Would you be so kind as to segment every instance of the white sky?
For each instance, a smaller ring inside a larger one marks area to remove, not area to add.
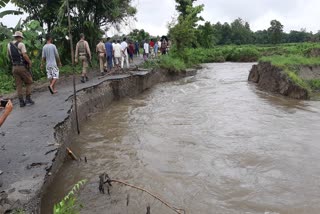
[[[284,25],[285,31],[298,30],[305,28],[309,31],[318,32],[320,29],[320,11],[319,13],[320,4],[320,0],[198,0],[196,4],[204,4],[205,8],[202,14],[205,20],[215,23],[218,21],[222,22],[230,22],[239,17],[249,22],[252,30],[260,30],[268,28],[272,19],[277,19]],[[137,6],[138,12],[136,17],[138,21],[129,24],[130,29],[138,28],[139,29],[144,29],[154,35],[162,35],[167,33],[167,24],[175,14],[175,0],[163,0],[159,1],[151,0],[133,0],[134,6]],[[15,26],[20,17],[14,16],[8,16],[0,20],[0,21],[9,26]],[[4,9],[14,9],[14,5],[10,4]],[[107,34],[115,34],[111,32]]]

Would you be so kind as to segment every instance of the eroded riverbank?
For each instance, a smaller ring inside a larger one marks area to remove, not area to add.
[[[84,126],[80,136],[73,139],[74,151],[81,156],[88,158],[88,163],[67,161],[57,176],[42,205],[49,210],[51,205],[61,199],[74,183],[85,178],[90,180],[79,196],[84,208],[81,213],[104,213],[106,209],[111,213],[145,213],[146,204],[150,204],[152,213],[169,213],[167,209],[145,195],[126,188],[112,187],[111,196],[98,194],[98,175],[107,171],[112,178],[121,179],[146,188],[158,194],[175,205],[186,209],[188,213],[226,213],[231,214],[246,213],[317,214],[319,209],[320,188],[318,184],[320,170],[317,164],[320,160],[318,139],[320,124],[320,102],[293,100],[259,91],[255,85],[247,82],[248,73],[252,64],[227,63],[208,65],[194,77],[159,85],[143,94],[131,99],[125,99],[114,103],[105,111],[92,116]],[[130,205],[126,207],[126,197],[130,194]]]
[[[29,213],[40,213],[40,199],[62,164],[66,155],[66,147],[70,146],[72,137],[76,132],[75,115],[72,106],[72,95],[73,89],[71,84],[60,88],[59,93],[55,96],[49,96],[47,92],[36,93],[34,97],[38,104],[34,106],[35,107],[15,110],[6,124],[1,130],[3,133],[1,137],[0,146],[0,166],[3,173],[1,176],[1,211],[10,210],[18,207],[22,207]],[[178,73],[171,73],[165,70],[154,70],[150,71],[140,71],[122,75],[109,76],[102,79],[96,78],[85,84],[78,86],[79,118],[80,122],[87,120],[90,114],[111,104],[112,101],[126,97],[134,96],[151,87],[155,84],[164,81],[175,80],[190,74],[195,74],[194,70]]]

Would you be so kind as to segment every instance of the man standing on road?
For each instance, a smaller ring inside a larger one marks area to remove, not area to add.
[[[105,46],[103,42],[103,40],[102,38],[96,47],[96,51],[98,55],[99,60],[100,70],[101,76],[104,76],[104,63],[106,54],[106,50]]]
[[[27,105],[34,105],[34,101],[31,98],[31,86],[33,82],[32,74],[31,73],[32,63],[28,55],[27,56],[27,51],[25,46],[22,42],[23,38],[24,38],[22,33],[18,31],[12,36],[14,37],[14,41],[9,43],[8,46],[8,55],[12,63],[12,70],[16,85],[18,96],[20,104],[20,107],[24,107]],[[22,89],[23,89],[23,84],[25,84],[26,90],[26,100],[24,100]]]
[[[140,49],[139,51],[140,47],[140,45],[138,41],[136,41],[135,44],[135,53],[138,58],[140,54]]]
[[[128,70],[130,67],[129,63],[128,50],[128,45],[126,41],[126,38],[124,38],[122,44],[121,42],[122,56],[121,67],[123,70],[124,66],[124,62],[125,60]]]
[[[60,67],[62,66],[61,61],[56,47],[53,43],[52,45],[53,40],[49,33],[46,37],[47,44],[43,47],[42,54],[41,70],[44,66],[44,63],[46,63],[46,67],[47,77],[50,81],[50,85],[48,87],[51,94],[53,94],[57,93],[55,86],[56,83],[59,78],[59,70],[58,66]]]
[[[168,44],[166,39],[164,38],[163,37],[161,44],[161,51],[162,55],[166,55],[167,53],[167,48]]]
[[[113,47],[113,51],[115,67],[118,69],[120,68],[120,64],[122,59],[122,48],[120,44],[119,45],[120,41],[119,39],[114,45]]]
[[[107,60],[107,69],[111,72],[113,65],[113,46],[111,42],[110,41],[110,36],[109,38],[108,36],[107,41],[105,45]]]
[[[144,44],[144,60],[147,60],[149,56],[149,45],[147,41],[145,41]]]
[[[85,38],[84,34],[80,34],[80,40],[77,44],[76,46],[75,59],[75,63],[78,63],[78,57],[80,61],[83,69],[82,71],[81,82],[84,83],[87,81],[89,81],[89,79],[87,76],[87,71],[89,59],[91,62],[92,56],[91,58],[91,53],[88,42],[84,40],[86,39]]]

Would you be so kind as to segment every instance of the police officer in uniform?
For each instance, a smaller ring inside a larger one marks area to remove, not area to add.
[[[84,83],[90,79],[87,76],[87,71],[89,59],[91,62],[91,53],[88,42],[84,40],[86,39],[85,38],[84,34],[80,34],[80,40],[77,44],[76,46],[75,59],[75,63],[78,63],[78,58],[80,61],[83,69],[82,71],[81,82]]]
[[[27,51],[25,46],[22,42],[24,38],[23,35],[20,31],[18,31],[12,36],[14,37],[14,41],[13,41],[8,44],[8,55],[12,63],[12,70],[16,85],[18,95],[20,104],[20,107],[24,107],[27,105],[32,105],[35,103],[34,102],[31,98],[31,86],[33,82],[33,80],[32,75],[30,70],[32,66],[32,63],[28,55],[27,56]],[[26,89],[26,98],[24,101],[23,90],[23,84],[25,85]]]

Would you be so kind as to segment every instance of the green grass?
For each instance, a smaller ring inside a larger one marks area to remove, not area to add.
[[[313,79],[315,80],[311,80],[307,81],[308,85],[310,86],[312,90],[320,92],[320,79]]]
[[[320,65],[320,57],[308,57],[300,55],[291,55],[287,56],[275,55],[273,56],[261,57],[259,61],[262,62],[271,62],[273,65],[278,66],[284,68],[290,66],[300,66],[305,65],[311,66]]]
[[[165,55],[167,56],[162,56],[159,63],[159,66],[162,68],[177,72],[182,71],[186,69],[187,69],[187,64],[186,66],[185,62],[178,58],[173,57],[170,55]]]

